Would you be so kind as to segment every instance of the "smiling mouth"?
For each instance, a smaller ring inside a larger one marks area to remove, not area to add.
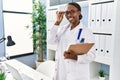
[[[70,21],[71,21],[74,19],[72,18],[67,19]]]

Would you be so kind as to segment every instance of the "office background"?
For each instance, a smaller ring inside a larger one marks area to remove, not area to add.
[[[24,63],[32,67],[34,67],[35,64],[35,60],[36,60],[36,54],[28,55],[27,56],[17,57],[16,59],[20,60],[21,61]],[[2,14],[2,8],[4,8],[2,7],[3,4],[2,4],[2,0],[0,0],[0,4],[1,6],[0,6],[0,38],[2,38],[4,36],[4,22],[3,22],[3,14]],[[88,11],[89,9],[88,9],[88,6],[84,6],[82,7],[82,14],[83,14],[83,18],[82,21],[85,24],[85,26],[88,26]],[[4,56],[5,54],[7,52],[5,51],[5,42],[4,42],[0,44],[0,56]],[[105,69],[106,71],[108,71],[108,70],[106,70],[106,69],[108,69],[109,67],[104,65],[101,65],[103,67],[103,69]],[[53,4],[55,4],[55,2],[54,3],[52,2],[51,6]],[[62,2],[61,4],[63,3],[62,1],[61,2]],[[23,46],[25,46],[23,45]],[[107,72],[107,73],[109,73]],[[45,3],[45,2],[44,2]],[[65,3],[65,2],[64,2]]]
[[[29,55],[16,58],[17,59],[28,65],[32,67],[34,67],[35,62],[36,58],[36,54],[31,54],[33,55]],[[0,38],[4,36],[4,28],[3,25],[4,27],[3,23],[4,24],[3,20],[2,9],[2,0],[0,2],[1,7],[0,5]],[[82,21],[87,27],[88,25],[88,13],[89,9],[86,5],[86,7],[82,7],[83,17],[84,19]],[[100,63],[101,69],[103,69],[107,75],[109,75],[109,71],[110,69],[109,65],[101,64]],[[4,42],[0,44],[0,56],[3,56],[5,53],[5,46]],[[61,3],[59,4],[65,3],[66,0],[63,1],[61,0]],[[69,2],[71,1],[69,0],[68,0]],[[52,1],[54,0],[49,0]],[[58,0],[56,0],[56,1],[57,1]],[[78,0],[78,1],[79,1],[80,0]],[[52,4],[51,3],[51,5],[52,5]],[[58,4],[57,3],[57,5],[58,5]]]
[[[16,59],[30,66],[30,67],[34,67],[35,65],[36,58],[36,54],[30,54],[32,55],[20,56],[16,57],[15,59]],[[5,37],[5,28],[4,25],[5,27],[4,22],[3,9],[3,2],[4,1],[0,0],[0,38]],[[0,43],[0,55],[1,57],[6,55],[6,46],[5,42],[1,42],[3,43]],[[26,43],[22,43],[23,47],[25,44]],[[11,31],[14,30],[14,28],[12,28]],[[15,35],[18,36],[19,38],[19,35]],[[13,23],[15,23],[14,21]],[[7,1],[8,0],[6,0],[6,1]],[[31,5],[31,7],[32,7],[32,6]],[[11,19],[11,21],[12,21],[12,20]],[[16,25],[16,27],[17,27],[17,26]],[[11,32],[11,33],[12,33],[13,32]],[[6,39],[6,41],[7,41],[7,40]],[[17,42],[17,44],[18,44],[18,43]],[[12,49],[12,46],[11,47]],[[21,47],[22,47],[22,46],[21,45]],[[29,47],[29,46],[28,45],[28,47]]]

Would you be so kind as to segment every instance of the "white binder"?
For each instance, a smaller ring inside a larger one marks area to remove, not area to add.
[[[95,13],[96,15],[95,10],[96,10],[95,5],[92,5],[91,8],[91,13],[90,20],[90,24],[91,28],[95,28]]]
[[[102,4],[102,7],[101,11],[102,9],[101,14],[102,18],[101,19],[101,28],[106,28],[107,27],[106,23],[107,25],[107,16],[106,18],[107,14],[107,5],[106,4]]]
[[[112,1],[111,3],[107,3],[107,8],[108,6],[107,13],[107,28],[112,30],[114,28],[113,23],[114,25],[113,20],[114,22],[113,18],[115,14],[114,13],[114,3]]]
[[[96,7],[96,19],[95,17],[96,23],[96,28],[100,28],[101,23],[100,25],[101,15],[101,4],[97,4]]]
[[[96,54],[99,54],[100,50],[100,45],[99,47],[100,43],[100,39],[99,35],[95,35],[95,48]]]
[[[106,39],[106,35],[100,35],[100,55],[103,56],[105,55],[105,47],[106,41],[105,41]]]
[[[107,35],[106,37],[106,41],[105,50],[105,54],[106,56],[110,56],[111,54],[111,50],[113,46],[112,46],[111,42],[112,36],[111,35]]]

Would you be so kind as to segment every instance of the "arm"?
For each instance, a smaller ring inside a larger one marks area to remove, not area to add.
[[[64,12],[60,11],[62,12],[59,11],[59,13],[57,10],[56,14],[57,18],[54,24],[54,25],[50,30],[50,38],[48,39],[48,43],[53,44],[58,42],[59,38],[59,34],[58,29],[59,29],[59,25],[63,19]]]
[[[57,19],[54,24],[55,25],[59,25],[63,19],[64,13],[63,11],[58,11],[56,12],[57,18]]]
[[[64,52],[64,58],[67,59],[71,59],[75,60],[79,63],[88,63],[94,60],[95,58],[95,48],[94,50],[95,46],[93,46],[88,53],[81,53],[80,55],[80,52],[78,56],[77,53],[74,52],[70,50]],[[84,43],[95,43],[94,37],[92,33],[89,31],[86,32],[88,33],[85,32],[87,36],[85,39],[86,39],[86,42]]]
[[[77,62],[80,63],[88,63],[94,60],[96,56],[95,53],[95,46],[93,46],[88,53],[82,55],[78,55],[77,58]],[[95,39],[93,34],[88,28],[85,33],[86,35],[85,43],[95,43]]]
[[[95,52],[94,45],[91,50],[86,54],[80,55],[77,56],[77,62],[80,63],[88,63],[94,60],[95,58]]]

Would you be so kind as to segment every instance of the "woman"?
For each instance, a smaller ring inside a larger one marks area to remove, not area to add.
[[[49,43],[54,44],[54,43],[57,44],[56,57],[55,56],[56,62],[56,67],[55,72],[56,70],[55,80],[90,80],[89,71],[89,63],[94,60],[95,56],[94,50],[92,46],[92,48],[88,53],[84,53],[80,55],[76,55],[72,52],[67,50],[69,49],[68,48],[71,44],[75,44],[84,39],[84,43],[94,43],[94,38],[92,32],[87,28],[89,27],[84,27],[84,26],[80,21],[82,18],[81,12],[81,8],[79,4],[72,2],[73,3],[68,3],[65,13],[64,11],[57,11],[56,16],[57,14],[57,18],[55,23],[51,30],[50,35]],[[59,26],[62,20],[64,20],[63,19],[64,14],[69,22],[67,25],[63,26]]]

